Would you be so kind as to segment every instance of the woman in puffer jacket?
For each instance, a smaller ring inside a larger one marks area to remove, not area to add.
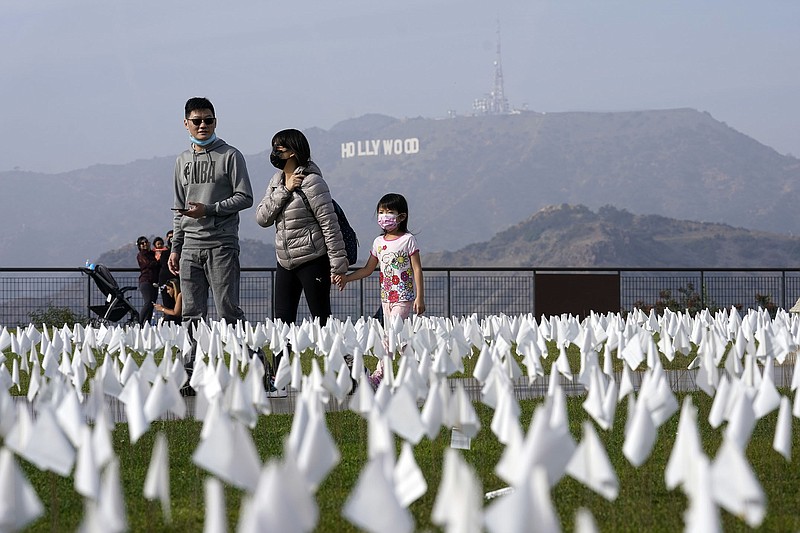
[[[311,160],[309,143],[303,133],[292,128],[276,133],[272,140],[270,161],[278,170],[271,178],[264,197],[256,209],[256,222],[263,227],[276,226],[275,242],[277,267],[274,297],[275,317],[286,323],[295,323],[301,294],[304,292],[312,317],[317,317],[323,326],[331,313],[330,291],[333,275],[347,273],[348,264],[344,243],[328,186],[316,164]]]

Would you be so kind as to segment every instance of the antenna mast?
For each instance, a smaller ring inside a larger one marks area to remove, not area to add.
[[[503,75],[502,71],[501,54],[500,23],[498,19],[497,24],[497,38],[496,59],[494,63],[495,68],[494,87],[491,96],[491,106],[493,114],[504,114],[509,112],[509,105],[504,93]]]
[[[497,24],[497,35],[496,58],[494,62],[494,82],[492,91],[481,98],[476,99],[473,103],[473,113],[481,115],[487,115],[506,114],[510,113],[510,107],[504,93],[504,85],[502,69],[501,52],[500,23],[498,19]]]

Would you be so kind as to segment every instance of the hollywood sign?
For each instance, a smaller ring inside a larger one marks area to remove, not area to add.
[[[408,138],[406,139],[394,139],[372,140],[354,141],[341,143],[341,158],[347,158],[367,156],[375,156],[415,154],[419,153],[419,138]]]

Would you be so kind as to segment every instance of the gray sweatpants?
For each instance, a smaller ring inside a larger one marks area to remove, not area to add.
[[[220,319],[224,318],[229,324],[235,324],[237,320],[245,321],[245,316],[239,305],[240,266],[238,250],[231,248],[195,249],[183,248],[180,259],[180,278],[182,298],[182,318],[184,323],[207,317],[208,305],[208,289],[211,289],[217,313]]]

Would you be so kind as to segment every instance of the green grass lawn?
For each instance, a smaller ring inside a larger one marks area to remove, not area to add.
[[[131,531],[202,531],[204,516],[204,480],[207,474],[192,463],[191,457],[199,443],[201,423],[193,420],[158,421],[132,446],[125,423],[117,425],[113,435]],[[663,473],[675,439],[680,412],[661,427],[651,457],[639,468],[632,467],[622,453],[627,404],[618,404],[614,427],[606,432],[595,426],[619,479],[619,498],[611,503],[568,476],[561,479],[552,490],[552,498],[564,531],[573,531],[576,510],[584,506],[592,512],[601,531],[682,531],[687,501],[681,490],[667,491]],[[797,465],[800,431],[795,420],[792,434],[793,462],[788,462],[771,447],[778,413],[774,412],[759,421],[745,452],[767,495],[767,512],[762,531],[800,531],[800,470]],[[320,486],[316,499],[320,512],[317,531],[352,531],[356,529],[339,515],[367,460],[367,422],[353,412],[328,412],[327,425],[343,458]],[[18,458],[19,463],[45,506],[45,515],[31,526],[29,531],[74,531],[78,526],[84,513],[83,500],[73,489],[73,479],[42,471]],[[410,506],[417,531],[437,531],[430,518],[442,474],[444,453],[450,443],[450,430],[443,429],[435,440],[423,439],[413,451],[428,484],[428,493]],[[493,410],[482,404],[475,404],[482,428],[469,449],[460,451],[467,462],[473,466],[485,493],[506,486],[493,471],[505,448],[489,429]],[[156,433],[164,432],[169,446],[172,523],[166,524],[159,502],[146,502],[142,493]],[[292,415],[261,415],[252,435],[262,461],[283,454],[283,441],[290,431]],[[699,430],[706,454],[713,459],[722,440],[723,428],[712,429],[707,421],[712,399],[700,391],[691,395],[698,412]],[[571,432],[578,443],[582,439],[581,425],[588,417],[581,407],[584,397],[572,397],[567,400]],[[230,530],[235,531],[243,492],[226,485],[225,494]],[[724,531],[750,531],[749,527],[739,518],[720,510]],[[523,431],[527,431],[534,410],[543,400],[521,400]],[[672,363],[661,357],[665,369],[685,369],[696,355],[696,349],[686,356],[678,355]],[[541,360],[547,375],[559,354],[554,343],[548,342],[549,356]],[[576,375],[581,364],[577,346],[572,345],[567,351],[571,369]],[[477,352],[464,360],[465,371],[452,377],[472,376]],[[12,388],[12,394],[27,394],[28,377],[23,373],[19,389]],[[305,353],[302,358],[303,373],[308,373],[313,355]],[[615,358],[614,369],[620,371],[624,361]],[[7,353],[6,365],[9,369],[14,355]],[[374,366],[375,358],[367,358],[367,365]]]
[[[113,434],[121,475],[130,529],[134,531],[199,531],[203,528],[204,512],[203,480],[207,474],[192,463],[191,456],[199,442],[200,422],[185,420],[154,423],[149,431],[134,445],[130,444],[126,425],[119,424]],[[619,497],[611,503],[569,477],[562,478],[551,493],[564,531],[573,530],[576,510],[582,507],[590,508],[601,531],[678,531],[683,529],[682,515],[688,503],[681,490],[667,491],[664,480],[664,470],[675,439],[679,416],[678,412],[659,429],[657,442],[650,458],[639,468],[632,467],[622,454],[626,408],[621,403],[613,429],[607,432],[597,429],[620,481]],[[799,497],[800,471],[796,466],[800,435],[795,423],[793,434],[793,462],[789,463],[771,447],[777,414],[772,413],[758,422],[747,450],[747,456],[766,493],[768,505],[762,531],[800,531]],[[366,462],[367,421],[352,412],[332,412],[327,415],[327,425],[343,457],[318,489],[317,498],[320,514],[317,531],[355,531],[354,527],[339,515]],[[41,471],[19,459],[19,461],[46,507],[45,515],[31,526],[30,531],[73,531],[83,516],[83,499],[73,490],[73,480]],[[442,472],[444,451],[449,445],[449,431],[443,430],[435,440],[424,440],[415,447],[415,457],[428,483],[428,493],[410,506],[418,531],[437,530],[430,518]],[[476,407],[483,428],[473,441],[471,449],[462,451],[463,457],[475,470],[485,492],[506,486],[493,472],[504,448],[490,431],[491,409],[479,403]],[[172,506],[172,523],[166,524],[159,503],[147,501],[141,496],[156,432],[163,432],[168,439]],[[262,461],[281,455],[283,443],[291,428],[291,415],[268,415],[260,418],[252,434]],[[721,442],[722,429],[712,429],[706,421],[712,400],[700,392],[692,396],[698,410],[699,429],[705,451],[712,460]],[[571,431],[577,442],[582,438],[580,426],[587,416],[581,407],[582,397],[567,399]],[[234,532],[243,492],[228,485],[225,490],[230,530]],[[721,511],[724,531],[750,531],[749,527],[740,519]],[[527,430],[534,409],[542,400],[521,401],[523,428]]]

